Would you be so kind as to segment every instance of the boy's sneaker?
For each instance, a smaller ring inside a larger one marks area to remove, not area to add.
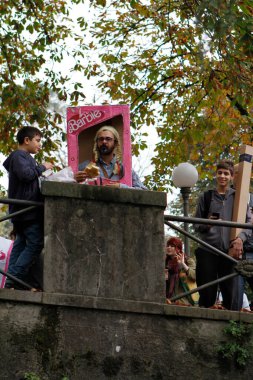
[[[9,280],[7,282],[7,279],[4,287],[4,288],[9,289],[15,290],[13,289],[20,290],[27,290],[26,288],[19,284],[13,281]]]
[[[14,282],[10,281],[12,280],[6,279],[5,285],[4,288],[11,289],[15,288],[14,287]]]

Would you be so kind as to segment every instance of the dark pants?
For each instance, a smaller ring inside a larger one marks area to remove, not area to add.
[[[29,273],[32,266],[37,266],[40,258],[40,254],[43,248],[44,240],[43,224],[34,221],[32,222],[25,222],[21,224],[15,224],[16,238],[14,242],[9,261],[8,272],[19,279],[28,282],[30,277],[32,279],[32,273]],[[5,286],[8,287],[12,286],[13,282],[7,278]],[[32,286],[34,285],[30,284]]]
[[[222,256],[211,253],[202,248],[198,248],[195,252],[196,256],[196,278],[197,286],[200,286],[230,274],[234,272],[234,263],[230,260]],[[224,281],[220,283],[208,287],[200,291],[199,306],[206,307],[210,307],[214,305],[216,301],[218,288],[218,285],[222,295],[224,307],[229,310],[241,310],[243,298],[243,293],[240,281],[239,276],[235,277]]]
[[[253,252],[248,252],[244,253],[243,259],[252,260],[253,262]],[[251,277],[247,278],[249,277],[245,278],[249,285],[252,291],[253,291],[253,277]]]

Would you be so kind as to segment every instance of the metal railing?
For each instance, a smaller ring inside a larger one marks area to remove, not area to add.
[[[253,224],[247,223],[241,223],[226,221],[214,220],[199,218],[189,217],[185,217],[169,215],[164,215],[164,223],[171,228],[184,235],[206,248],[213,253],[220,255],[231,261],[235,264],[235,272],[223,277],[217,279],[195,288],[186,292],[182,293],[170,298],[172,302],[197,292],[204,289],[208,287],[219,283],[239,275],[245,277],[245,266],[252,267],[252,271],[249,271],[247,277],[253,277],[253,260],[237,260],[225,253],[205,242],[199,238],[170,222],[173,221],[196,224],[202,224],[219,226],[239,228],[245,229],[249,229],[253,230]]]
[[[24,206],[29,206],[23,209],[7,215],[4,217],[0,218],[0,222],[2,222],[12,218],[12,217],[23,214],[34,209],[38,207],[44,207],[44,203],[42,202],[28,201],[15,199],[5,198],[0,198],[0,204],[10,204]],[[29,290],[33,289],[33,287],[27,283],[21,280],[0,268],[0,273],[10,279],[14,282]]]
[[[248,275],[248,277],[253,276],[253,261],[249,260],[241,260],[239,261],[216,248],[203,241],[194,235],[172,223],[172,221],[181,222],[185,224],[191,223],[194,224],[205,224],[219,226],[231,227],[247,229],[253,229],[253,224],[245,223],[240,223],[225,221],[221,221],[198,218],[169,215],[164,215],[164,222],[166,225],[194,241],[206,248],[215,254],[218,254],[233,262],[235,265],[235,273],[233,273],[188,291],[175,296],[170,299],[172,302],[213,285],[224,281],[230,278],[240,275],[245,276],[243,269],[244,265],[252,265],[252,274]],[[29,206],[25,208],[1,218],[0,217],[0,222],[10,219],[15,216],[20,215],[39,207],[45,207],[43,202],[28,201],[5,198],[0,198],[0,204],[11,204],[23,206]],[[0,273],[5,276],[11,279],[11,280],[28,289],[32,289],[33,287],[27,283],[6,272],[0,268]]]

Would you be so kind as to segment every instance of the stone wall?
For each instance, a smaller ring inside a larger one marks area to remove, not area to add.
[[[1,357],[0,380],[91,380],[95,379],[142,380],[182,379],[207,380],[247,380],[253,378],[253,360],[251,356],[247,366],[239,369],[233,359],[223,360],[216,351],[227,339],[223,331],[231,319],[249,324],[253,321],[252,315],[244,313],[165,305],[164,256],[163,250],[164,238],[163,214],[166,203],[166,194],[128,189],[116,189],[47,182],[42,185],[45,198],[45,221],[44,292],[38,293],[0,289],[0,353]]]
[[[1,359],[0,376],[1,380],[19,380],[24,379],[25,374],[35,374],[42,380],[83,380],[98,379],[139,380],[148,379],[152,380],[173,379],[183,380],[191,378],[195,380],[244,380],[253,378],[253,362],[252,357],[247,366],[241,369],[236,366],[234,360],[222,360],[217,353],[218,346],[226,340],[223,330],[230,319],[252,323],[252,316],[244,313],[165,305],[147,302],[115,300],[92,297],[46,293],[35,294],[28,292],[4,290],[0,291],[0,349]]]
[[[118,189],[106,187],[84,186],[77,184],[68,184],[45,182],[42,190],[46,197],[45,208],[45,243],[44,266],[44,291],[49,292],[56,292],[91,296],[164,302],[165,293],[164,284],[164,226],[163,215],[166,204],[166,194],[157,192],[145,191],[130,189]]]

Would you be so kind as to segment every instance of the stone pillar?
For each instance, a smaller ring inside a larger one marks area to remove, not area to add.
[[[44,264],[44,291],[54,293],[76,294],[88,296],[157,302],[165,302],[164,255],[164,210],[166,206],[166,193],[146,191],[131,189],[123,189],[46,181],[42,185],[42,192],[45,197],[45,241]]]

